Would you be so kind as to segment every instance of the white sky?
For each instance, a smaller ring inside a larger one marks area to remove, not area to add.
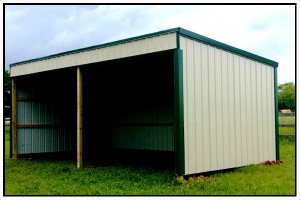
[[[15,6],[7,5],[5,9],[5,68],[8,69],[9,64],[30,59],[108,42],[177,27],[181,27],[205,36],[267,58],[279,62],[278,83],[295,82],[295,8],[291,5],[202,5],[103,5],[96,6],[76,5],[51,6],[39,5],[21,5]]]

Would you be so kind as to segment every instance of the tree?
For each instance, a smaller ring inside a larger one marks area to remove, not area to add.
[[[5,70],[5,81],[4,79],[5,83],[4,81],[5,87],[5,91],[6,93],[10,93],[11,87],[11,83],[10,74],[8,70]]]
[[[11,83],[10,74],[8,70],[5,70],[4,85],[4,116],[5,118],[10,117],[10,110],[11,100],[10,95],[11,87]]]
[[[294,112],[295,110],[295,86],[293,82],[287,82],[289,83],[279,84],[278,87],[278,105],[279,109],[292,109],[290,110]]]

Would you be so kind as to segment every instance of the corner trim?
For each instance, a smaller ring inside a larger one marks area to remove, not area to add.
[[[180,49],[175,49],[174,52],[174,109],[175,131],[175,171],[177,175],[181,175],[185,174],[185,170],[184,143],[184,107],[183,100],[184,102],[183,93],[183,51]]]
[[[275,117],[275,140],[276,156],[276,160],[278,160],[280,159],[279,142],[279,130],[278,115],[279,111],[278,106],[278,94],[277,77],[277,68],[274,68],[274,95]]]

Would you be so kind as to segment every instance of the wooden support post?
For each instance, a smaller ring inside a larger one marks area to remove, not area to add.
[[[81,168],[82,166],[82,128],[82,73],[80,67],[78,67],[77,70],[77,168]]]
[[[17,160],[17,92],[16,83],[14,79],[10,80],[12,81],[12,115],[11,113],[12,120],[11,118],[12,137],[11,142],[12,140],[12,158],[13,160]]]

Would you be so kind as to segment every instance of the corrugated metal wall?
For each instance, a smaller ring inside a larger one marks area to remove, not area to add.
[[[65,86],[54,84],[56,83],[51,84],[51,80],[53,80],[50,75],[47,80],[43,77],[37,79],[31,76],[16,80],[17,84],[17,150],[18,154],[40,153],[49,152],[70,151],[76,148],[76,137],[74,127],[68,122],[72,117],[66,119],[66,112],[71,113],[69,108],[66,109],[64,101],[66,100],[56,101],[54,99],[65,98],[60,96],[60,90]],[[56,76],[55,82],[59,82]],[[46,81],[50,85],[45,86]]]
[[[11,77],[22,75],[45,71],[81,65],[98,62],[121,58],[144,54],[172,49],[176,48],[176,33],[170,33],[166,34],[127,42],[106,47],[105,46],[100,48],[70,54],[48,59],[35,62],[27,63],[15,66],[11,68]]]
[[[184,37],[180,37],[180,46],[183,52],[184,115],[185,173],[189,174],[216,170],[242,166],[276,159],[275,154],[274,79],[274,68],[243,57],[192,40]]]
[[[139,93],[138,97],[141,99],[137,100],[144,103],[134,109],[133,106],[138,105],[138,103],[134,102],[127,104],[130,106],[126,109],[119,108],[117,112],[114,113],[120,113],[120,117],[117,118],[112,131],[112,147],[115,148],[139,149],[154,150],[174,151],[174,120],[173,103],[167,101],[172,101],[172,95],[170,94],[170,97],[165,97],[162,95],[154,92],[150,93],[146,96],[143,94]],[[164,98],[169,99],[163,101],[159,98]],[[137,98],[136,94],[132,98]],[[126,106],[126,103],[120,105]],[[166,91],[166,94],[169,94],[169,92]]]
[[[174,127],[170,126],[171,127],[149,126],[151,127],[141,126],[123,126],[125,127],[119,126],[121,127],[114,127],[112,137],[114,138],[112,141],[112,148],[139,149],[152,150],[173,151],[174,149]]]

